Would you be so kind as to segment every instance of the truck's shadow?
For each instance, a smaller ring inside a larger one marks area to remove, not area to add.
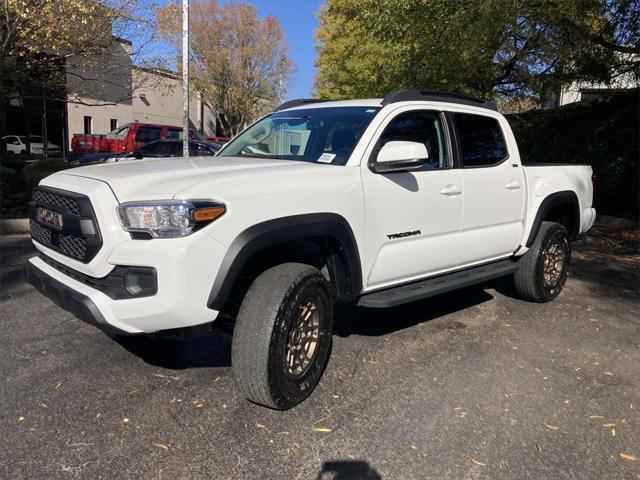
[[[454,312],[468,308],[495,298],[478,285],[392,308],[380,309],[345,306],[338,307],[336,311],[334,329],[334,334],[344,338],[351,335],[370,336],[380,336],[385,335],[445,316]],[[452,329],[464,327],[460,322],[442,323],[442,329]]]
[[[178,370],[201,367],[229,367],[231,363],[231,341],[229,337],[221,334],[211,334],[211,335],[189,340],[176,340],[150,337],[146,336],[113,336],[114,340],[127,350],[149,364],[164,368]]]
[[[494,298],[480,287],[476,286],[410,304],[388,309],[374,309],[349,306],[337,307],[335,314],[334,335],[345,337],[352,335],[369,336],[380,336],[411,327],[487,301]],[[114,340],[127,350],[149,364],[159,367],[176,370],[203,367],[229,367],[231,363],[231,339],[229,335],[215,333],[205,337],[189,340],[173,340],[140,336],[131,337],[121,336],[113,336]],[[440,324],[440,329],[449,329],[464,328],[460,321]]]

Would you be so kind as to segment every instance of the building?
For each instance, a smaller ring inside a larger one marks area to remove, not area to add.
[[[129,122],[153,123],[179,126],[183,125],[183,103],[182,80],[176,73],[160,69],[141,68],[132,64],[132,42],[113,36],[106,52],[97,56],[69,58],[57,67],[62,69],[61,81],[44,89],[9,96],[0,113],[0,137],[16,135],[27,138],[44,137],[66,155],[74,134],[105,134]],[[194,91],[190,97],[189,115],[191,128],[200,132],[205,136],[224,136],[224,115]],[[7,145],[1,144],[0,155],[7,151]]]
[[[179,75],[165,70],[144,68],[133,65],[131,59],[131,42],[115,37],[109,52],[104,56],[102,64],[94,64],[83,67],[82,62],[73,62],[74,67],[67,70],[67,102],[68,142],[75,133],[106,133],[124,124],[132,122],[151,123],[181,126],[183,122],[183,101],[182,80]],[[191,127],[206,136],[222,135],[222,126],[219,119],[224,117],[220,111],[217,116],[213,107],[194,91],[190,96],[189,114]]]
[[[548,99],[545,103],[546,108],[557,108],[572,103],[588,100],[596,99],[612,95],[619,91],[623,91],[640,87],[640,77],[637,72],[630,72],[617,76],[607,83],[585,82],[574,82],[569,85],[565,86],[552,98]],[[634,56],[635,60],[638,57]]]

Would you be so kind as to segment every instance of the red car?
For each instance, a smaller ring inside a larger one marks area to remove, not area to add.
[[[164,139],[180,139],[182,135],[182,128],[175,126],[139,123],[135,122],[126,124],[106,134],[74,134],[71,143],[71,152],[77,154],[86,154],[98,152],[129,152],[152,141]],[[189,137],[194,140],[204,141],[204,139],[199,133],[192,130]]]

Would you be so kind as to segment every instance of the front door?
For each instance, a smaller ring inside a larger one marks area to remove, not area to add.
[[[459,232],[463,207],[462,178],[461,170],[453,168],[451,149],[444,115],[437,111],[404,107],[397,110],[384,121],[378,132],[379,137],[370,158],[364,159],[361,165],[366,209],[366,247],[365,290],[379,289],[455,268],[459,263]],[[395,173],[375,173],[367,166],[367,160],[375,161],[375,157],[382,146],[389,141],[407,141],[423,143],[427,149],[430,162],[419,170]]]

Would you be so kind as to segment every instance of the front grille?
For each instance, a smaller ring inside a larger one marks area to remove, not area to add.
[[[33,191],[29,207],[31,234],[33,240],[45,246],[74,259],[87,263],[93,259],[102,246],[102,242],[96,218],[89,198],[85,195],[47,187],[38,187]],[[46,216],[39,218],[38,211],[39,207],[62,214],[62,228],[45,222]]]
[[[32,202],[56,207],[65,210],[74,215],[80,216],[80,208],[78,202],[74,199],[58,194],[42,190],[34,190],[32,197]]]
[[[82,260],[86,256],[87,246],[87,242],[85,238],[75,236],[71,235],[60,235],[59,242],[59,246],[61,251],[67,255],[74,258]]]
[[[42,244],[47,245],[51,244],[51,231],[41,226],[32,220],[30,222],[30,226],[31,234],[32,238]]]

